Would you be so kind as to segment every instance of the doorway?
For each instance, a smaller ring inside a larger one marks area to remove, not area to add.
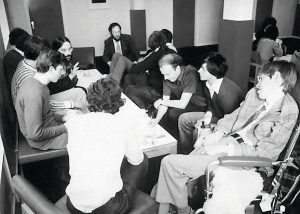
[[[27,0],[28,4],[30,19],[33,35],[38,35],[44,38],[50,42],[50,45],[54,39],[58,36],[64,36],[64,28],[62,15],[61,4],[60,0]]]

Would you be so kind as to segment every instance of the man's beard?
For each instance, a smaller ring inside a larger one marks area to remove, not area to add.
[[[113,36],[113,39],[118,42],[119,40],[120,42],[120,35],[119,38],[117,38]]]
[[[66,58],[69,62],[72,58],[72,55],[66,55]]]

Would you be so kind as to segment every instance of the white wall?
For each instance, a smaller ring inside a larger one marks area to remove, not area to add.
[[[173,0],[145,0],[146,20],[146,32],[147,40],[148,42],[148,38],[153,31],[158,30],[165,28],[173,32]]]
[[[110,8],[93,10],[89,9],[87,1],[79,0],[61,0],[65,33],[67,37],[69,37],[74,47],[94,46],[96,50],[96,56],[102,55],[104,47],[104,40],[109,37],[108,27],[111,22],[118,22],[122,27],[122,32],[130,35],[130,8],[141,9],[146,9],[146,33],[147,39],[154,30],[161,30],[162,28],[166,28],[173,32],[173,0],[146,0],[141,5],[145,8],[137,8],[139,5],[132,6],[133,2],[129,0],[110,0]]]
[[[0,0],[0,23],[1,31],[2,35],[5,48],[7,47],[9,39],[9,28],[8,24],[7,17],[4,4],[3,0]],[[1,155],[0,157],[2,157]]]
[[[292,35],[294,25],[296,9],[297,4],[298,0],[274,0],[273,5],[272,16],[276,18],[279,31],[279,35],[280,37],[284,37]]]
[[[110,0],[110,8],[104,9],[89,9],[88,5],[88,1],[78,0],[61,0],[63,14],[65,33],[67,37],[69,37],[74,47],[94,46],[96,50],[96,56],[102,55],[104,46],[104,40],[109,37],[108,27],[110,23],[114,22],[118,22],[122,27],[122,32],[130,35],[130,4],[129,0]]]
[[[195,0],[195,38],[194,45],[197,46],[216,44],[218,43],[219,24],[222,18],[223,5],[223,1],[221,0]]]

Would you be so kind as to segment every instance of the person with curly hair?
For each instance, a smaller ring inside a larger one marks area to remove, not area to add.
[[[90,86],[88,89],[87,97],[89,113],[85,114],[74,114],[65,124],[68,131],[68,143],[67,147],[69,156],[70,169],[69,173],[71,177],[70,182],[66,189],[67,198],[67,206],[71,213],[103,213],[118,214],[127,213],[133,202],[134,195],[136,190],[144,179],[147,172],[148,161],[141,148],[141,142],[144,138],[143,129],[143,124],[140,124],[136,112],[128,112],[124,106],[124,101],[121,97],[121,90],[117,81],[108,77],[99,80]]]

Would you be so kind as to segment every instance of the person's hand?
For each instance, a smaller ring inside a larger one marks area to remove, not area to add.
[[[52,112],[53,111],[57,111],[63,109],[70,109],[74,108],[74,104],[73,101],[61,101],[51,100],[50,103]]]
[[[108,61],[107,63],[109,67],[111,63],[111,62],[112,61]]]
[[[161,104],[162,106],[162,99],[158,99],[158,100],[154,102],[154,106],[157,110]]]
[[[66,122],[66,121],[70,120],[70,117],[71,119],[74,115],[78,114],[81,114],[81,112],[76,110],[68,110],[64,116],[62,117],[62,121]]]
[[[150,119],[149,122],[149,126],[155,127],[158,123],[159,121],[158,122],[156,118],[152,118],[154,119]]]
[[[224,135],[224,133],[220,131],[216,131],[218,132],[215,132],[204,137],[203,140],[203,145],[215,144],[216,143],[221,140],[221,139]]]
[[[207,111],[204,116],[203,120],[205,125],[207,125],[211,123],[212,116],[212,112],[211,111]]]
[[[282,40],[277,38],[276,41],[276,43],[280,44],[278,45],[281,46],[283,42]]]
[[[70,75],[69,73],[69,78],[72,79],[76,76],[79,69],[78,64],[80,63],[78,62],[74,64],[76,65],[73,66],[73,70],[72,68]]]

